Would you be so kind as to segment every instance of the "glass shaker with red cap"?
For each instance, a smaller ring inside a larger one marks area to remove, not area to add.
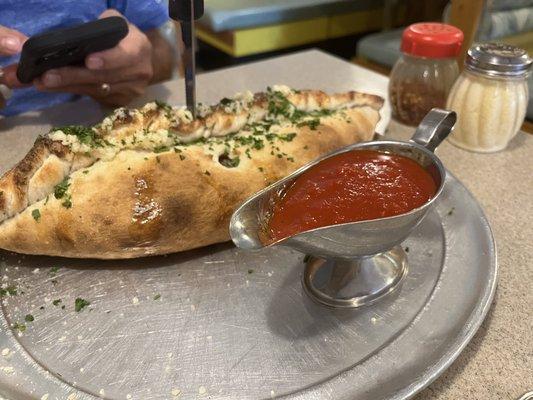
[[[463,40],[463,34],[461,30],[453,26],[440,23],[416,23],[406,28],[403,33],[401,45],[402,56],[395,64],[391,73],[389,84],[389,96],[392,108],[393,116],[402,123],[410,125],[418,125],[425,115],[434,107],[445,108],[448,93],[459,74],[457,60]]]

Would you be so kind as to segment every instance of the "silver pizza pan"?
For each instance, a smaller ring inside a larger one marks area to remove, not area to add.
[[[494,242],[487,220],[474,198],[453,176],[448,175],[444,193],[435,207],[403,245],[408,250],[409,272],[401,288],[376,304],[356,311],[334,311],[312,303],[302,291],[303,255],[286,248],[273,248],[257,253],[242,252],[227,243],[169,256],[120,261],[79,260],[27,256],[0,252],[0,278],[4,289],[0,322],[0,395],[11,400],[42,399],[240,399],[407,399],[425,387],[451,364],[474,334],[488,311],[495,290],[497,269]]]

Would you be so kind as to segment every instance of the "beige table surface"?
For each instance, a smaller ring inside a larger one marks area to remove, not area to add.
[[[437,151],[448,169],[460,179],[478,200],[486,212],[496,239],[499,265],[499,283],[494,303],[483,325],[456,362],[436,381],[418,395],[415,399],[464,400],[515,399],[528,390],[533,390],[533,324],[531,311],[533,307],[533,265],[533,135],[519,133],[507,150],[493,154],[477,154],[463,151],[445,142]],[[387,78],[365,69],[345,63],[317,51],[309,51],[256,64],[203,74],[198,77],[198,99],[207,102],[214,102],[222,97],[247,89],[255,91],[276,83],[285,83],[297,88],[314,87],[332,91],[353,88],[386,96]],[[42,113],[31,113],[21,116],[0,120],[0,165],[13,165],[30,147],[37,134],[44,132],[52,125],[98,121],[104,112],[91,101],[82,101],[60,106]],[[152,87],[139,103],[155,97],[177,104],[184,102],[183,81],[174,81]],[[386,136],[408,139],[414,129],[391,122]]]

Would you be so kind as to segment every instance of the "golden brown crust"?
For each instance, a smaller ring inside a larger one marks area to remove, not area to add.
[[[254,193],[317,157],[349,144],[372,139],[379,116],[378,109],[383,101],[377,97],[375,106],[366,105],[344,110],[342,117],[335,115],[321,118],[321,124],[314,130],[307,126],[286,126],[278,134],[298,132],[292,141],[276,142],[275,146],[292,157],[278,157],[268,145],[260,149],[252,149],[250,159],[242,148],[236,148],[241,163],[231,169],[216,161],[203,145],[184,146],[182,152],[168,151],[160,153],[132,150],[121,150],[111,161],[98,161],[88,168],[70,173],[69,195],[72,199],[72,208],[65,208],[63,200],[50,195],[32,204],[19,204],[15,213],[0,223],[0,248],[23,253],[85,258],[128,258],[181,251],[228,240],[228,225],[231,214],[240,203]],[[10,195],[20,200],[31,178],[52,153],[57,159],[47,174],[54,175],[56,185],[61,166],[59,162],[73,157],[65,146],[40,138],[23,161],[5,175],[0,181],[0,211]],[[39,210],[40,218],[35,216],[35,209]]]

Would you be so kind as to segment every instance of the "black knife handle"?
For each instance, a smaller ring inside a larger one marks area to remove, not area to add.
[[[174,20],[187,22],[191,20],[191,10],[190,8],[191,0],[169,0],[169,16]],[[200,18],[204,13],[204,0],[193,0],[194,4],[194,19],[196,20]]]

